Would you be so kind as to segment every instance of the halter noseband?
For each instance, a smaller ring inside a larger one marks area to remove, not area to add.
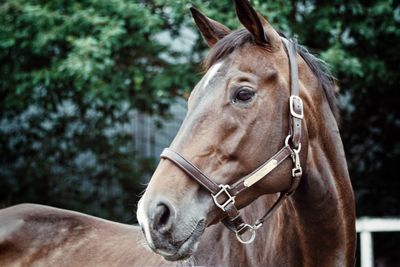
[[[290,121],[290,131],[285,140],[283,148],[279,151],[263,164],[251,173],[241,178],[232,185],[221,184],[217,184],[193,164],[184,158],[183,156],[169,148],[165,148],[160,157],[171,161],[188,175],[194,179],[210,192],[215,204],[226,213],[227,217],[222,222],[231,230],[235,233],[237,238],[241,243],[248,244],[254,241],[257,229],[261,227],[264,221],[295,191],[299,184],[302,174],[299,153],[301,149],[301,121],[303,118],[303,104],[299,95],[298,74],[296,42],[282,38],[284,44],[289,58],[290,75],[291,95],[289,99]],[[289,157],[291,157],[294,165],[291,174],[293,179],[289,189],[281,193],[276,201],[266,213],[252,225],[245,223],[235,204],[235,200],[236,196],[263,178]],[[241,236],[248,231],[252,232],[250,238],[245,241]]]

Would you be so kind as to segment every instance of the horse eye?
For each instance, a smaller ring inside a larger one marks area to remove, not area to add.
[[[236,93],[234,98],[234,102],[247,102],[251,100],[254,96],[256,94],[252,91],[246,88],[240,88]]]

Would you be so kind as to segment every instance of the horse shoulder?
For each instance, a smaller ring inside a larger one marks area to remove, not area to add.
[[[167,263],[161,257],[147,249],[139,228],[135,226],[117,223],[76,212],[45,206],[33,204],[20,204],[0,211],[0,266],[29,266],[33,265],[42,266],[137,266],[151,265],[155,266]]]

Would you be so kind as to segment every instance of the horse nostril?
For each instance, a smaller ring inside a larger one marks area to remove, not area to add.
[[[160,205],[162,206],[164,210],[163,210],[159,220],[159,225],[162,226],[166,224],[167,224],[168,221],[170,216],[170,211],[168,207],[162,204]]]
[[[158,203],[155,209],[154,217],[153,222],[153,228],[158,231],[158,232],[163,234],[170,230],[171,226],[172,226],[173,216],[173,209],[168,203],[163,202],[159,203]]]

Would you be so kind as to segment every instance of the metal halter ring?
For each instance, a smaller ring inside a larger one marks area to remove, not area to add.
[[[285,141],[285,145],[290,147],[293,151],[293,152],[298,153],[300,152],[301,148],[301,143],[299,143],[297,148],[293,148],[289,145],[289,141],[292,136],[292,135],[289,134],[286,138]]]
[[[239,229],[239,230],[235,232],[238,241],[244,244],[248,244],[252,243],[255,239],[256,235],[256,230],[259,228],[256,228],[248,224],[245,224],[244,226]],[[247,240],[243,240],[240,234],[244,230],[247,228],[249,228],[249,230],[251,233],[251,235],[249,239]]]

